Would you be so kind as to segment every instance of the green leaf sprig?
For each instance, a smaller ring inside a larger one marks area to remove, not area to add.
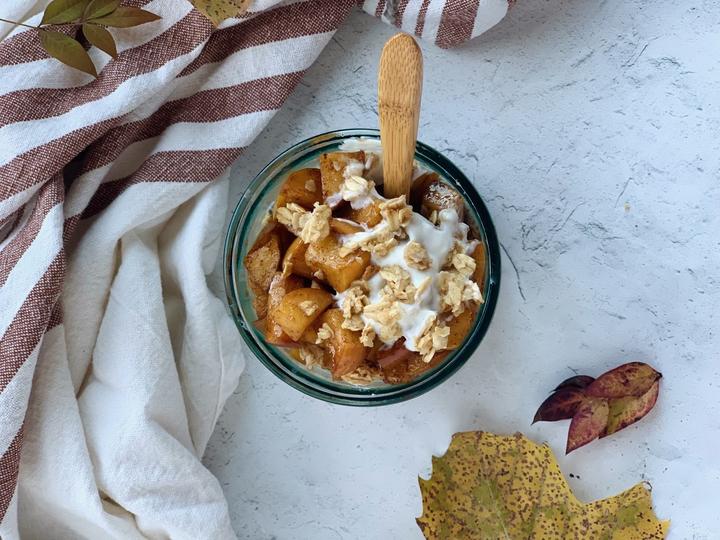
[[[80,27],[83,35],[87,41],[112,57],[117,58],[117,48],[114,38],[107,28],[128,28],[159,20],[159,16],[153,13],[139,8],[120,5],[120,0],[53,0],[47,7],[38,27],[3,19],[1,21],[37,29],[41,44],[49,55],[66,65],[97,77],[97,71],[88,53],[78,39],[54,29],[53,26],[70,24]]]

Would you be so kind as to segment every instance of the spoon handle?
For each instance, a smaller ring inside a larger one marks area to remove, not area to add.
[[[385,44],[380,61],[378,79],[378,99],[381,140],[383,152],[384,195],[391,198],[409,193],[412,176],[414,158],[418,127],[422,87],[423,62],[421,50],[413,38],[407,34],[401,33],[394,36]]]

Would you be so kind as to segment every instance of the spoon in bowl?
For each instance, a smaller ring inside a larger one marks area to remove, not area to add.
[[[423,67],[422,54],[418,45],[409,34],[399,33],[391,38],[384,46],[380,61],[378,77],[378,104],[381,140],[383,156],[384,195],[387,199],[409,194],[411,185],[421,100]]]

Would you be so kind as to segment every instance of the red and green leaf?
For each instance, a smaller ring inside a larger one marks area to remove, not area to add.
[[[65,34],[58,32],[41,29],[40,32],[41,43],[44,49],[54,58],[67,65],[96,77],[97,73],[94,65],[87,52],[79,42],[73,38]]]
[[[639,362],[632,362],[620,366],[600,376],[584,389],[588,396],[616,399],[630,396],[639,397],[645,394],[662,375],[647,364]]]
[[[606,428],[600,436],[601,438],[612,434],[636,422],[645,416],[654,406],[657,400],[659,393],[659,382],[656,381],[648,391],[642,397],[628,397],[610,400],[609,405],[609,415]]]
[[[565,380],[556,387],[555,391],[565,388],[576,388],[581,389],[585,388],[595,380],[594,378],[589,376],[583,375],[576,375]]]
[[[41,25],[54,24],[62,24],[72,22],[78,20],[83,14],[87,5],[89,0],[53,0],[46,8],[41,21]]]
[[[153,13],[139,8],[122,6],[105,16],[95,18],[91,21],[95,24],[111,27],[120,28],[126,28],[140,25],[159,20],[159,16]]]
[[[556,391],[544,401],[538,409],[533,420],[533,423],[540,421],[554,421],[572,418],[576,413],[585,396],[581,389],[570,387],[564,387]]]
[[[568,435],[566,450],[566,454],[571,452],[598,438],[603,432],[607,425],[609,414],[609,405],[607,399],[600,398],[588,397],[578,409],[571,422]]]
[[[117,48],[113,37],[106,28],[92,24],[86,23],[82,25],[82,31],[88,42],[105,52],[113,58],[117,58]]]
[[[533,422],[542,421],[553,421],[572,418],[569,430],[566,451],[568,453],[587,444],[595,439],[608,436],[640,420],[654,407],[659,395],[659,381],[662,375],[650,366],[639,362],[632,362],[618,367],[603,374],[596,379],[585,375],[574,376],[562,382],[537,410]]]

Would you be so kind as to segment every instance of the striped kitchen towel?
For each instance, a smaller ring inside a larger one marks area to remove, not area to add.
[[[162,20],[116,33],[119,55],[114,61],[93,47],[90,52],[100,75],[95,80],[47,57],[34,30],[0,24],[0,435],[0,538],[89,538],[232,538],[227,505],[218,481],[202,465],[200,460],[217,419],[243,368],[243,347],[222,302],[209,291],[206,280],[217,260],[227,206],[228,180],[225,172],[270,120],[351,10],[357,0],[254,1],[244,17],[227,21],[217,30],[185,0],[125,0],[161,15]],[[446,47],[463,42],[497,23],[508,9],[507,0],[367,0],[360,7],[400,28]],[[37,24],[46,1],[2,0],[0,17]]]

